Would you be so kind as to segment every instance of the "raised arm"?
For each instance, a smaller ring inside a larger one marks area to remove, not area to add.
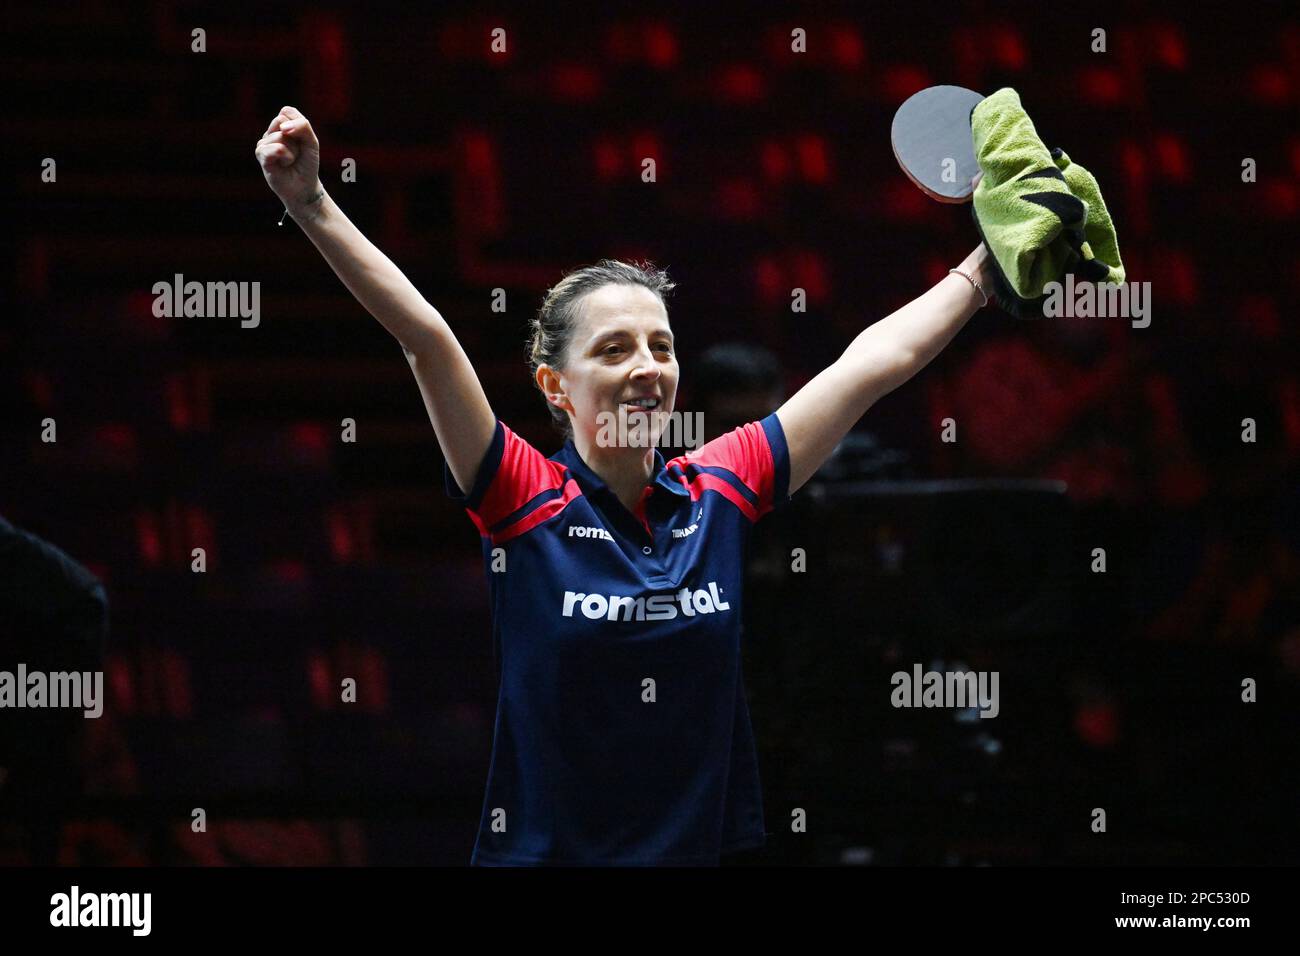
[[[254,150],[268,183],[352,294],[399,342],[414,373],[438,441],[456,482],[468,493],[493,436],[496,419],[470,361],[442,315],[427,302],[393,262],[360,232],[322,187],[319,178],[319,142],[307,118],[294,108],[285,106],[271,123]]]
[[[965,277],[951,273],[924,294],[860,332],[838,360],[818,374],[776,411],[786,436],[790,457],[790,494],[814,474],[856,422],[878,400],[914,376],[939,353],[983,304],[983,297]],[[987,250],[982,243],[961,265],[986,289],[990,288],[986,270]]]

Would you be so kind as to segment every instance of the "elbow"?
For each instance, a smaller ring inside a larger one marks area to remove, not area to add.
[[[887,394],[902,385],[915,375],[921,364],[920,357],[910,350],[902,349],[894,352],[885,357],[880,364],[879,382],[880,390],[877,397]]]
[[[922,356],[910,349],[902,349],[893,358],[892,365],[895,375],[900,377],[900,384],[915,375],[923,363]]]
[[[915,357],[909,354],[902,352],[878,356],[862,374],[856,376],[856,399],[853,404],[856,413],[854,420],[858,419],[879,400],[899,387],[914,375],[917,368]]]
[[[449,327],[441,317],[435,313],[432,317],[425,318],[412,322],[398,334],[394,335],[407,360],[413,367],[419,364],[429,364],[434,357],[445,354],[448,346],[448,339],[451,335]]]

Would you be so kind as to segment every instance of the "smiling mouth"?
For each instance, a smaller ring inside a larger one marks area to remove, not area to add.
[[[628,408],[642,411],[655,409],[659,407],[659,399],[641,399],[619,403]]]

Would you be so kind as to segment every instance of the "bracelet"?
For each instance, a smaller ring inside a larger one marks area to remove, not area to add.
[[[956,273],[967,279],[983,298],[982,308],[987,306],[990,298],[980,284],[967,272],[959,268],[953,268],[948,270],[948,274]]]
[[[312,203],[316,203],[325,198],[325,187],[321,185],[321,191],[302,205],[310,207]],[[285,215],[279,217],[279,222],[275,225],[280,226],[285,225],[285,221],[290,214],[289,207],[285,206]],[[320,209],[317,209],[316,214],[317,215],[306,221],[310,222],[318,216],[320,216]],[[294,222],[298,221],[298,217],[294,216]]]

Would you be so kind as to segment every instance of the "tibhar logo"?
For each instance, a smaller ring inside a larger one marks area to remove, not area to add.
[[[679,609],[687,617],[730,610],[730,604],[722,600],[717,582],[709,582],[707,590],[684,588],[675,593],[663,593],[634,598],[615,595],[604,595],[565,591],[562,616],[573,617],[575,605],[579,607],[584,617],[594,620],[671,620],[678,616]]]
[[[895,672],[891,677],[892,686],[891,703],[895,708],[963,708],[980,706],[980,718],[993,718],[999,714],[998,690],[999,672],[949,671],[945,672],[929,671],[923,674],[921,664],[915,664],[911,675],[904,671]]]
[[[702,516],[702,509],[700,509],[693,523],[685,528],[677,528],[671,529],[672,536],[679,539],[684,538],[694,533],[698,528],[698,523]]]
[[[1143,329],[1150,325],[1150,281],[1119,284],[1109,283],[1080,282],[1076,284],[1073,274],[1066,274],[1064,285],[1056,280],[1043,286],[1047,297],[1043,304],[1043,315],[1048,318],[1067,317],[1093,318],[1117,317],[1133,319],[1130,326]]]
[[[611,534],[605,529],[597,527],[579,526],[571,526],[568,530],[568,537],[595,538],[612,541],[614,540]]]
[[[184,282],[183,274],[174,274],[174,283],[156,282],[151,290],[154,294],[153,313],[154,317],[180,317],[223,318],[237,316],[245,320],[240,322],[241,328],[256,328],[260,323],[260,282]]]
[[[597,416],[598,429],[596,440],[598,447],[636,447],[643,448],[660,445],[693,449],[701,446],[704,442],[703,412],[691,413],[629,410],[624,417],[612,412],[600,412]]]
[[[28,671],[24,663],[18,663],[16,673],[0,670],[0,708],[82,708],[85,718],[99,718],[103,709],[103,672],[52,672]]]
[[[69,893],[56,893],[50,899],[51,905],[50,924],[55,927],[132,927],[134,936],[148,936],[151,930],[151,893],[93,893],[81,894],[77,885],[73,885]]]

